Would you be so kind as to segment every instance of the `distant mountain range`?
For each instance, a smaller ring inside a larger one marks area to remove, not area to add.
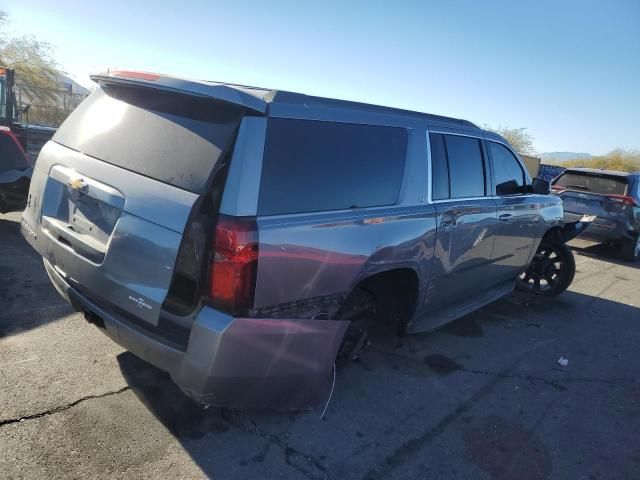
[[[538,155],[543,161],[549,161],[562,162],[575,159],[587,159],[592,157],[592,155],[588,153],[580,152],[545,152]]]

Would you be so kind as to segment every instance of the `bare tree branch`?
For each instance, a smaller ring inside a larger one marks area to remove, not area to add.
[[[61,96],[65,95],[60,86],[60,82],[63,78],[65,73],[54,57],[53,47],[46,42],[40,41],[32,36],[11,37],[5,33],[8,16],[6,12],[0,11],[0,66],[15,69],[16,87],[21,103],[33,105],[30,111],[30,120],[51,124],[59,124],[70,112],[74,102],[61,101]]]

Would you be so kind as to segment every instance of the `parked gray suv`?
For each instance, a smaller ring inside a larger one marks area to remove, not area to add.
[[[580,238],[615,245],[625,259],[632,261],[640,261],[640,173],[636,173],[584,168],[569,168],[553,180],[552,191],[563,200],[565,218],[569,221],[573,221],[588,213],[597,217]]]
[[[70,116],[38,156],[22,225],[23,235],[42,256],[52,283],[71,304],[125,348],[168,373],[186,394],[203,403],[247,407],[297,408],[312,405],[325,396],[336,356],[351,356],[364,342],[367,329],[363,319],[394,323],[394,328],[407,333],[431,330],[510,293],[515,287],[543,295],[554,295],[566,289],[574,275],[573,257],[562,241],[578,232],[583,224],[564,225],[561,199],[549,194],[549,183],[532,179],[504,138],[457,119],[286,92],[207,82],[196,82],[146,73],[116,71],[91,77],[100,85]]]

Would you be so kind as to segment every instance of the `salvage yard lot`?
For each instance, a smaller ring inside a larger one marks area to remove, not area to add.
[[[49,283],[40,260],[19,236],[19,214],[0,215],[0,478],[132,478],[358,478],[469,478],[566,479],[640,478],[640,267],[617,260],[608,251],[591,247],[576,249],[577,274],[570,291],[553,300],[533,300],[514,294],[433,333],[407,337],[402,342],[365,350],[361,360],[338,370],[334,395],[324,420],[319,420],[321,410],[301,413],[242,412],[216,408],[202,409],[185,398],[163,373],[128,354],[70,309]],[[557,364],[560,356],[570,360],[566,368]]]

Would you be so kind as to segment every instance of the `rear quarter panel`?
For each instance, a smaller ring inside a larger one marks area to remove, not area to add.
[[[409,208],[393,208],[362,212],[301,216],[263,218],[258,221],[260,236],[260,248],[255,303],[256,309],[311,298],[348,293],[359,281],[372,274],[397,268],[407,267],[413,269],[423,281],[429,274],[428,266],[433,257],[435,241],[436,212],[431,205]]]

